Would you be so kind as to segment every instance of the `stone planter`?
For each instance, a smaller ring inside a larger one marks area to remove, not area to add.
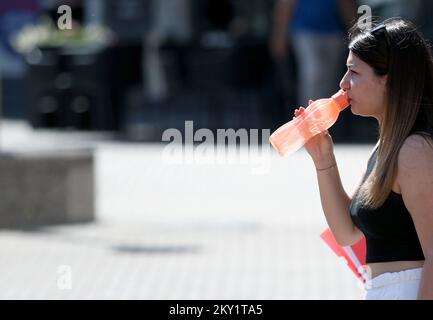
[[[0,228],[29,228],[48,225],[90,222],[95,220],[94,195],[94,163],[92,150],[73,150],[59,151],[53,151],[0,154]]]

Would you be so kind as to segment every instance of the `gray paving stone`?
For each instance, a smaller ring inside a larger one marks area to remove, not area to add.
[[[95,147],[95,160],[97,208],[97,221],[91,224],[50,227],[26,232],[14,231],[0,231],[0,299],[362,299],[363,294],[355,277],[318,237],[327,226],[321,208],[313,164],[303,149],[291,157],[283,159],[271,153],[269,172],[255,176],[247,165],[194,165],[188,164],[166,165],[161,160],[163,145],[115,143],[103,137],[90,136],[85,145]],[[336,152],[341,176],[347,192],[352,191],[359,179],[372,146],[336,145]],[[22,148],[38,145],[43,147],[60,142],[54,138],[55,132],[33,133],[21,124],[11,123],[3,128],[3,148],[11,150],[18,145]],[[80,146],[83,136],[65,132],[62,138],[72,147]],[[63,265],[70,269],[71,288],[61,289],[65,274],[59,271]]]

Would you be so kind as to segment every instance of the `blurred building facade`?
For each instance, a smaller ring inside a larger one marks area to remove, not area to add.
[[[121,133],[129,140],[160,140],[162,130],[169,128],[183,129],[185,120],[193,120],[195,128],[274,128],[288,120],[279,86],[273,73],[272,62],[269,52],[269,34],[271,26],[271,14],[275,1],[261,0],[73,0],[66,1],[48,0],[2,0],[0,7],[0,65],[3,93],[3,113],[5,117],[27,119],[36,127],[66,127],[89,130],[113,130]],[[33,64],[15,52],[7,41],[25,24],[35,22],[41,15],[48,15],[54,22],[58,18],[57,7],[63,3],[71,6],[73,19],[81,26],[102,24],[114,32],[115,40],[104,48],[83,47],[78,50],[60,48],[41,51],[44,58]],[[373,9],[373,15],[381,17],[400,16],[411,19],[420,26],[426,37],[433,38],[433,23],[428,19],[433,10],[431,1],[419,0],[364,0],[357,3],[370,5]],[[364,133],[362,127],[355,137],[335,137],[335,141],[347,139],[371,139],[371,134]],[[352,114],[344,114],[345,122],[358,122]],[[290,61],[292,73],[296,73],[296,61]],[[296,86],[292,76],[286,86]]]

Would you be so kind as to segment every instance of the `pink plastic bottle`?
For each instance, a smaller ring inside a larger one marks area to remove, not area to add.
[[[270,137],[269,141],[276,150],[281,156],[286,156],[293,153],[303,146],[309,139],[332,126],[336,121],[340,112],[350,105],[347,94],[344,90],[340,90],[330,98],[316,100],[305,109],[303,113],[294,119],[278,128]]]

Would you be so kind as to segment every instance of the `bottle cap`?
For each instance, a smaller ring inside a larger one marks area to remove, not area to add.
[[[331,97],[336,103],[339,106],[340,110],[340,111],[344,109],[350,105],[349,98],[348,100],[347,92],[341,89],[335,94]]]

